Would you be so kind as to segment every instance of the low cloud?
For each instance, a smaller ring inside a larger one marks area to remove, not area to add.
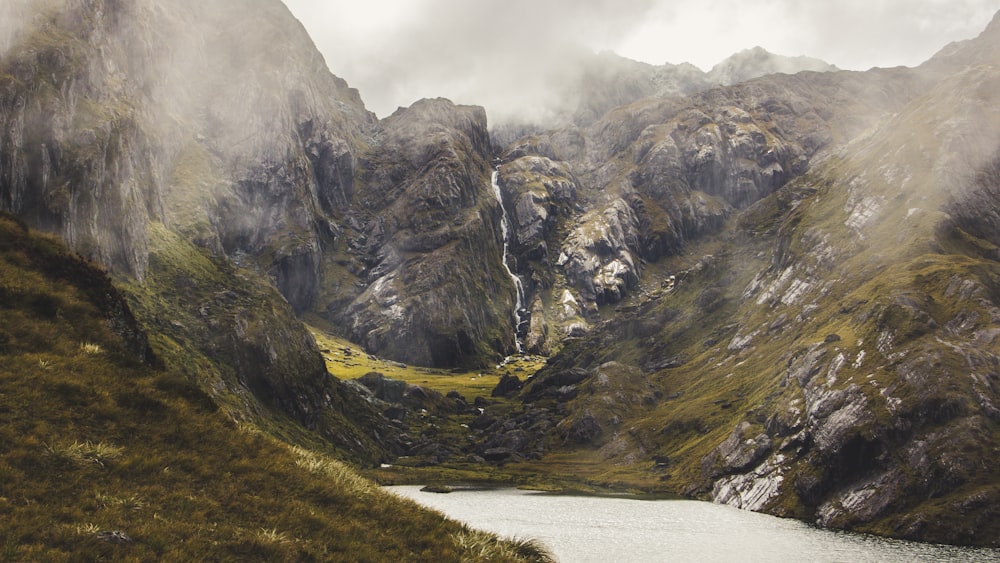
[[[950,41],[975,37],[1000,6],[998,0],[842,0],[836,3],[789,0],[645,0],[622,2],[615,0],[478,0],[369,0],[361,4],[352,0],[285,0],[294,13],[306,25],[333,72],[359,88],[368,107],[383,116],[422,97],[446,96],[457,102],[485,105],[493,116],[542,107],[552,85],[563,83],[576,71],[575,61],[582,55],[604,50],[653,64],[691,62],[706,70],[730,54],[758,45],[781,55],[810,55],[848,69],[919,64]]]
[[[306,0],[291,0],[287,3],[309,29],[332,71],[360,89],[367,106],[381,116],[423,97],[447,96],[457,102],[484,105],[494,113],[535,101],[554,83],[564,79],[576,56],[615,45],[646,16],[653,0],[623,3],[616,0],[561,0],[541,2],[534,0],[494,0],[471,2],[460,0],[421,0],[401,2],[382,0],[358,9],[343,2],[324,3],[315,13]],[[373,23],[370,9],[380,14]]]

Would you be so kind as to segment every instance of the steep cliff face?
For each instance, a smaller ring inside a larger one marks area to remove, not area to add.
[[[3,209],[24,217],[32,224],[61,234],[76,250],[120,270],[142,276],[147,266],[147,239],[145,227],[160,202],[160,185],[152,169],[153,152],[147,132],[142,127],[135,80],[120,80],[129,71],[127,47],[108,34],[119,14],[100,5],[89,9],[55,1],[36,7],[21,6],[24,27],[6,50],[2,62],[0,104],[2,170],[0,194]],[[134,46],[147,55],[144,43],[130,40],[128,49]]]
[[[514,289],[502,266],[501,209],[491,192],[489,163],[491,150],[483,108],[456,106],[446,100],[424,100],[396,113],[381,123],[378,141],[364,157],[360,180],[365,189],[351,218],[359,235],[348,243],[358,264],[359,292],[346,307],[328,306],[325,313],[337,324],[349,325],[349,335],[371,352],[408,363],[437,366],[481,365],[514,348],[512,320]]]
[[[4,208],[27,218],[40,227],[60,232],[77,250],[121,272],[144,277],[149,243],[145,228],[152,222],[163,222],[216,251],[248,255],[275,280],[294,306],[302,310],[316,293],[319,246],[331,229],[318,219],[346,205],[353,194],[354,155],[374,117],[366,112],[356,92],[328,72],[303,30],[279,2],[257,2],[251,7],[217,3],[176,2],[164,10],[153,3],[53,2],[37,9],[3,59],[4,180],[0,187]]]
[[[140,322],[151,334],[156,352],[200,380],[233,417],[286,427],[291,422],[313,430],[360,458],[374,462],[392,443],[367,437],[378,434],[379,417],[326,372],[314,342],[292,313],[310,306],[320,286],[320,253],[338,234],[331,220],[352,199],[356,154],[374,120],[354,90],[330,74],[302,28],[280,2],[135,2],[57,0],[7,6],[22,24],[15,34],[6,36],[0,74],[0,206],[34,226],[60,234],[74,250],[111,268],[128,291]]]
[[[997,27],[994,23],[977,41],[953,46],[920,69],[773,78],[704,94],[703,101],[743,100],[737,123],[749,128],[750,145],[759,130],[784,178],[769,186],[724,166],[715,180],[685,170],[684,146],[673,131],[653,169],[637,166],[638,174],[654,169],[653,181],[632,186],[651,200],[649,190],[704,178],[704,193],[718,199],[728,218],[708,237],[687,230],[682,254],[668,253],[642,270],[636,290],[588,334],[571,339],[521,393],[526,409],[511,420],[545,420],[558,432],[534,435],[525,448],[602,459],[602,479],[647,483],[750,509],[803,518],[824,526],[871,531],[929,541],[997,545],[997,476],[991,469],[1000,459],[998,304],[995,202],[1000,124],[997,101]],[[635,136],[637,115],[674,116],[661,105],[634,105],[616,129],[605,127],[601,138],[630,155],[651,130]],[[530,144],[582,160],[595,154],[585,142],[561,151],[551,137]],[[739,151],[739,136],[702,147]],[[761,152],[743,153],[736,161],[761,167]],[[603,174],[576,165],[582,184]],[[684,202],[675,189],[666,200]],[[608,228],[608,243],[620,238]]]

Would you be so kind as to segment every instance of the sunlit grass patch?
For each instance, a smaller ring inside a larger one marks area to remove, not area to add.
[[[118,496],[107,494],[97,494],[96,501],[101,508],[116,508],[128,512],[137,512],[143,510],[146,506],[145,500],[139,495],[133,494],[122,496]]]
[[[533,539],[501,539],[492,534],[466,527],[464,529],[451,535],[456,544],[465,552],[466,557],[476,561],[501,561],[515,559],[522,559],[541,563],[548,562],[556,562],[555,558],[541,542]]]
[[[105,351],[102,346],[98,344],[90,342],[80,342],[79,348],[84,354],[91,355],[97,355],[101,354]]]
[[[103,468],[110,462],[120,458],[124,452],[124,448],[102,442],[95,443],[88,440],[84,442],[75,441],[70,444],[43,444],[43,454],[57,463],[66,464],[72,464],[84,466],[94,464]]]
[[[339,379],[356,379],[370,372],[377,372],[389,378],[399,380],[444,394],[454,390],[471,402],[477,397],[490,398],[493,390],[503,375],[514,375],[524,380],[534,375],[545,363],[545,358],[540,356],[515,356],[504,362],[489,369],[467,371],[439,369],[407,365],[371,356],[355,344],[330,334],[316,327],[307,325],[322,352],[328,371]]]
[[[311,473],[323,476],[357,494],[367,495],[379,490],[377,486],[370,480],[360,475],[344,463],[313,451],[294,445],[291,449],[295,457],[295,464]]]

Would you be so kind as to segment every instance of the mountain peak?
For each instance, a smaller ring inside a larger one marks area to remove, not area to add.
[[[998,11],[982,33],[976,38],[953,42],[945,46],[928,61],[921,65],[924,69],[950,72],[959,67],[992,62],[996,61],[1000,54],[1000,11]]]
[[[734,54],[717,64],[709,71],[708,75],[712,82],[720,84],[735,84],[765,75],[781,73],[786,74],[794,74],[804,71],[826,72],[839,70],[836,66],[815,58],[803,56],[792,57],[774,54],[759,45]]]

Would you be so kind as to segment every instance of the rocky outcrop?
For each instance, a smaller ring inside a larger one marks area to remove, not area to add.
[[[565,163],[556,162],[546,157],[532,155],[514,159],[499,168],[498,181],[505,200],[510,202],[512,210],[511,216],[516,236],[516,244],[512,252],[523,260],[532,261],[546,261],[549,257],[548,240],[552,239],[552,230],[559,216],[567,216],[577,198],[578,187],[574,176]]]
[[[512,144],[505,152],[499,178],[515,222],[519,244],[514,248],[516,272],[531,283],[527,286],[529,300],[545,294],[545,318],[561,318],[565,291],[578,306],[583,317],[560,323],[559,333],[570,334],[570,323],[586,330],[586,319],[604,305],[617,303],[638,289],[645,264],[683,254],[692,242],[719,232],[732,217],[808,171],[812,162],[877,120],[885,111],[895,111],[927,78],[903,72],[879,71],[871,74],[837,73],[771,77],[736,86],[697,93],[686,99],[645,99],[609,112],[587,128],[569,128],[528,137]],[[559,349],[559,342],[550,342],[549,348]]]
[[[482,365],[514,349],[512,319],[514,288],[502,264],[501,209],[490,191],[490,145],[483,108],[458,106],[441,99],[421,101],[383,121],[379,143],[365,156],[362,180],[365,189],[358,215],[365,218],[355,252],[365,269],[358,273],[363,290],[346,309],[327,313],[339,324],[349,325],[351,338],[365,346],[370,352],[407,363],[432,366]]]
[[[640,273],[637,260],[632,251],[637,245],[638,221],[631,207],[621,199],[612,202],[606,207],[585,213],[579,220],[579,226],[571,232],[564,242],[556,265],[561,268],[568,281],[585,301],[596,305],[619,302],[627,291],[637,286]]]

